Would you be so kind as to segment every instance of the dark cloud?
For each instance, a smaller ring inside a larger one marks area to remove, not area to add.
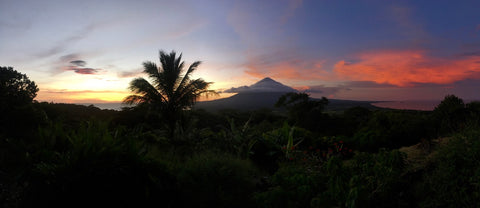
[[[222,91],[225,93],[233,93],[248,92],[250,89],[250,87],[246,86],[243,86],[239,87],[233,87],[229,89]]]
[[[60,57],[59,60],[62,63],[69,62],[79,59],[80,55],[76,53],[71,53]]]
[[[350,89],[344,86],[326,87],[328,86],[321,85],[318,85],[314,86],[308,86],[304,91],[304,92],[309,93],[321,94],[330,95],[335,94],[340,91],[343,90],[350,90]]]
[[[480,56],[480,51],[475,51],[471,52],[466,52],[459,55],[460,56]]]
[[[345,87],[354,88],[385,88],[396,87],[396,86],[386,83],[378,83],[371,81],[350,81],[344,84]]]
[[[102,70],[102,69],[86,67],[87,63],[86,61],[79,59],[80,55],[75,53],[71,53],[60,57],[59,60],[58,64],[63,71],[74,71],[75,73],[82,74],[95,74]]]
[[[70,61],[70,63],[76,65],[77,66],[81,66],[82,67],[86,65],[86,62],[82,60],[73,60],[75,61]]]
[[[98,72],[99,70],[100,69],[86,68],[78,68],[74,67],[73,70],[75,73],[82,74],[94,74]]]
[[[75,73],[82,74],[95,74],[102,70],[100,69],[86,68],[74,66],[69,66],[65,68],[65,70],[70,71],[74,71]]]
[[[480,42],[468,42],[470,43],[465,43],[461,45],[461,48],[465,50],[478,50],[480,47]]]
[[[478,88],[480,89],[480,79],[464,79],[466,80],[462,80],[447,84],[426,83],[414,83],[416,88],[440,87],[441,88],[461,87],[465,87]],[[478,72],[473,72],[476,74],[471,77],[480,77],[480,73]]]

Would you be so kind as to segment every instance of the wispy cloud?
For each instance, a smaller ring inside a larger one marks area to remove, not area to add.
[[[70,35],[61,39],[54,44],[54,45],[47,49],[42,51],[35,54],[34,53],[34,57],[39,58],[44,58],[56,55],[66,51],[71,45],[87,37],[93,32],[99,28],[100,28],[106,25],[106,22],[99,22],[95,23],[91,23],[85,26],[74,32]]]
[[[301,7],[303,2],[303,0],[289,0],[287,9],[283,16],[282,15],[281,21],[282,23],[286,23],[289,19],[293,17],[297,9]]]
[[[127,78],[140,76],[143,72],[143,69],[140,68],[135,70],[129,71],[121,71],[117,73],[117,77],[122,78]]]
[[[400,30],[401,28],[401,33],[412,41],[413,41],[413,44],[420,44],[431,39],[431,37],[425,29],[421,22],[418,19],[414,18],[414,14],[415,10],[409,7],[401,5],[395,5],[391,6],[388,12],[395,20]]]
[[[272,53],[255,56],[250,56],[245,66],[248,69],[244,72],[251,76],[259,78],[268,77],[272,77],[276,79],[307,80],[324,79],[331,74],[323,69],[324,61],[303,59],[300,57],[293,54],[288,54],[284,52],[275,52],[277,53]]]
[[[86,37],[90,31],[88,31],[85,29],[77,33],[72,35],[62,40],[61,40],[53,46],[45,50],[34,55],[37,58],[44,58],[52,56],[60,53],[65,51],[70,45]]]

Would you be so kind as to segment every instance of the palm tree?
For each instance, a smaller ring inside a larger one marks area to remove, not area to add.
[[[175,128],[183,110],[191,108],[202,94],[216,94],[216,91],[208,89],[213,82],[207,82],[200,78],[196,79],[190,79],[191,74],[197,69],[201,62],[197,61],[191,64],[185,72],[184,69],[184,63],[181,59],[182,53],[178,57],[175,51],[170,52],[170,55],[161,50],[159,54],[161,66],[159,68],[155,63],[148,61],[143,63],[144,71],[149,77],[151,82],[141,77],[136,78],[130,82],[129,88],[134,94],[126,97],[123,102],[130,105],[137,104],[147,105],[151,109],[159,111],[166,120],[169,130],[170,137],[173,137]]]

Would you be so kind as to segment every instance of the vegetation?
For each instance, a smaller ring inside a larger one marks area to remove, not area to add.
[[[200,63],[195,61],[182,76],[183,62],[174,52],[167,54],[160,52],[162,66],[158,68],[150,61],[143,65],[153,84],[140,77],[131,82],[131,88],[135,94],[127,98],[126,102],[139,104],[121,111],[103,110],[94,107],[69,104],[39,103],[33,100],[38,89],[32,80],[10,68],[2,67],[2,95],[23,97],[16,100],[2,100],[2,109],[13,109],[3,121],[0,136],[0,207],[154,207],[419,207],[479,207],[480,187],[480,125],[480,106],[478,102],[467,103],[453,95],[449,95],[432,111],[414,111],[383,109],[373,110],[361,107],[350,108],[342,113],[329,114],[323,111],[328,99],[313,100],[306,94],[287,94],[278,101],[279,105],[286,108],[286,112],[263,109],[248,111],[225,110],[213,113],[191,108],[199,94],[209,92],[208,83],[200,79],[192,80],[188,77]],[[20,102],[16,106],[8,102]]]
[[[182,112],[192,106],[200,95],[205,94],[214,94],[214,90],[207,90],[212,82],[206,82],[200,78],[191,80],[191,75],[197,68],[201,62],[197,61],[190,65],[184,75],[184,64],[181,53],[177,58],[176,52],[172,51],[169,55],[161,50],[159,54],[161,66],[159,68],[154,62],[143,62],[144,71],[151,80],[152,83],[143,78],[137,78],[131,81],[129,89],[136,94],[125,97],[124,102],[128,104],[143,104],[155,111],[157,111],[164,117],[167,122],[170,133],[169,136],[173,136],[173,132]]]

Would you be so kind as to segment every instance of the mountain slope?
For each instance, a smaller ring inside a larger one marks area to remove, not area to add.
[[[247,93],[239,93],[230,97],[211,101],[198,102],[194,107],[198,109],[203,109],[211,111],[215,111],[223,109],[251,110],[263,108],[274,108],[274,105],[277,101],[279,97],[286,93],[284,92],[251,92]]]
[[[267,77],[250,86],[243,86],[226,90],[223,92],[232,93],[255,93],[274,92],[297,92],[296,90],[292,88],[274,80],[268,77]]]
[[[274,105],[281,96],[289,92],[299,92],[294,89],[272,79],[267,77],[250,86],[244,86],[227,90],[225,92],[238,93],[230,97],[216,100],[199,102],[196,104],[194,108],[199,109],[204,109],[210,111],[217,111],[223,109],[248,110],[253,110],[263,108],[275,109]],[[377,107],[371,105],[371,101],[355,101],[345,100],[329,99],[329,105],[326,107],[326,111],[342,111],[349,108],[357,106],[365,107],[373,109]]]

